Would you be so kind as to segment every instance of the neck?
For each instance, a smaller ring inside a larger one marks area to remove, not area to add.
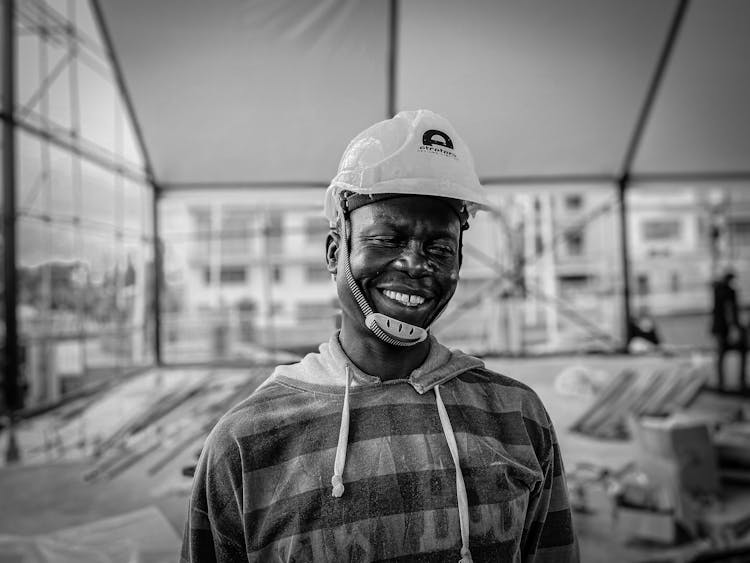
[[[344,316],[339,340],[343,350],[356,367],[370,375],[378,377],[383,381],[408,378],[412,371],[421,365],[428,355],[430,348],[429,339],[408,347],[400,347],[389,345],[378,338],[364,326],[352,327]]]

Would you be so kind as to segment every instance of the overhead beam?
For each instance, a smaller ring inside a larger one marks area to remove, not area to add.
[[[81,138],[76,138],[71,135],[64,136],[45,127],[38,127],[26,121],[19,120],[4,110],[0,114],[0,118],[4,121],[12,121],[15,128],[44,141],[51,143],[70,152],[91,163],[111,172],[123,174],[133,180],[140,182],[144,181],[143,175],[135,172],[131,163],[119,162],[116,156],[104,150],[93,150],[85,145]]]
[[[622,351],[627,353],[632,335],[630,296],[631,298],[630,279],[629,236],[627,221],[628,216],[627,205],[627,191],[632,181],[631,172],[637,152],[641,145],[646,126],[651,116],[655,100],[662,85],[664,76],[669,63],[689,4],[689,0],[678,0],[664,43],[661,50],[635,125],[624,155],[617,181],[620,215],[621,257],[623,285],[622,293],[623,307],[623,336]]]
[[[147,176],[154,189],[158,189],[151,158],[148,152],[141,126],[129,93],[119,61],[100,4],[99,0],[90,0],[92,12],[99,29],[111,63],[115,81],[129,117],[139,147],[141,151]]]
[[[397,111],[397,103],[398,39],[399,17],[399,0],[390,0],[389,5],[388,37],[387,76],[387,117],[394,117]]]
[[[234,190],[277,188],[281,189],[286,188],[326,188],[330,182],[314,181],[307,182],[297,181],[261,181],[231,182],[219,181],[217,182],[166,182],[159,185],[164,192],[193,191],[221,189]]]
[[[540,175],[493,177],[481,177],[480,182],[484,185],[541,187],[563,185],[581,185],[616,186],[619,178],[615,175],[562,174],[564,175]],[[160,184],[160,189],[165,192],[195,191],[219,189],[235,190],[254,189],[315,188],[326,188],[330,182],[317,180],[305,181],[293,180],[285,181],[243,181],[229,182],[225,181],[181,182],[165,182]],[[629,176],[629,185],[640,183],[738,182],[750,181],[750,171],[739,171],[725,172],[668,172],[636,173]]]

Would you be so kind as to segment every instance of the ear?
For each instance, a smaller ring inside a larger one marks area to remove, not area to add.
[[[326,240],[326,266],[329,273],[336,275],[338,267],[338,258],[341,239],[338,231],[333,229],[329,231]]]
[[[458,247],[458,253],[459,269],[461,268],[463,259],[463,231],[462,229],[459,236]]]

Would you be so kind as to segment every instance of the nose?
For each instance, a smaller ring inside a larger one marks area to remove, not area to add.
[[[420,277],[432,271],[432,265],[420,246],[417,242],[412,241],[403,247],[402,251],[394,263],[397,268],[411,277]]]

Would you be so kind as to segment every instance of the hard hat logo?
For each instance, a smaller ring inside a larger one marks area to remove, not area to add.
[[[425,131],[422,138],[422,143],[427,146],[438,145],[449,149],[453,149],[453,143],[450,137],[445,133],[441,131],[433,129]],[[436,141],[435,137],[439,137],[441,139]]]
[[[450,157],[454,159],[458,158],[454,150],[453,142],[447,134],[439,130],[431,129],[425,132],[422,137],[422,144],[418,149],[419,152],[434,154]]]

